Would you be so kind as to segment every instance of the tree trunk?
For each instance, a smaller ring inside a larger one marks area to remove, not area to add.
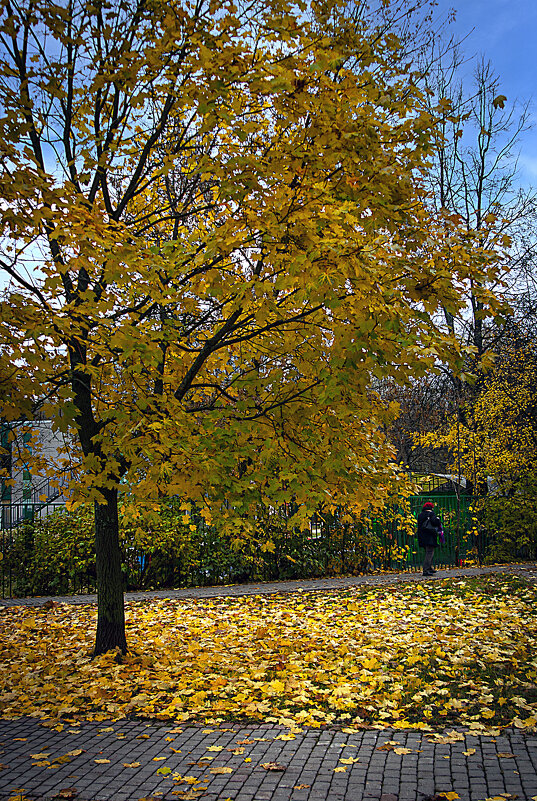
[[[121,557],[119,544],[118,497],[117,489],[100,490],[108,503],[95,503],[95,542],[98,609],[98,616],[94,656],[118,648],[125,654],[127,649],[125,629],[124,603],[121,564]]]

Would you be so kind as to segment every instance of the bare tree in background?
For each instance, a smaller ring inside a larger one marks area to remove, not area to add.
[[[488,61],[475,60],[471,85],[464,85],[461,76],[470,63],[459,46],[440,32],[428,51],[418,54],[423,60],[423,77],[429,108],[437,114],[439,135],[428,176],[428,189],[436,212],[458,217],[477,247],[503,249],[504,271],[485,287],[503,296],[506,302],[505,314],[493,320],[483,317],[482,285],[469,281],[465,288],[467,301],[464,311],[457,316],[445,307],[443,312],[446,329],[461,342],[474,347],[474,356],[466,369],[475,376],[473,384],[468,384],[448,370],[411,386],[387,389],[386,397],[399,402],[402,412],[389,433],[397,449],[398,461],[412,470],[442,472],[448,468],[447,452],[422,447],[415,436],[441,427],[455,414],[461,424],[466,423],[464,410],[469,400],[480,392],[486,366],[507,341],[531,337],[537,328],[537,286],[534,268],[537,250],[537,194],[533,188],[523,188],[519,182],[519,152],[521,136],[529,127],[529,106],[507,98],[501,91],[501,82]]]
[[[467,90],[458,77],[463,64],[459,48],[452,46],[432,67],[425,78],[431,105],[439,110],[441,134],[430,171],[430,190],[437,210],[443,209],[461,218],[468,231],[476,234],[476,244],[486,247],[499,242],[506,247],[505,271],[489,289],[502,292],[516,313],[519,299],[537,296],[537,289],[532,273],[537,247],[537,194],[533,188],[523,189],[518,182],[518,160],[521,134],[529,127],[528,105],[509,100],[501,92],[501,82],[489,62],[481,60],[476,63],[471,86]],[[453,333],[475,348],[477,362],[488,350],[497,348],[502,329],[496,325],[487,327],[483,318],[483,303],[475,297],[474,284],[467,287],[468,304],[466,313],[457,318],[445,311],[446,324]]]

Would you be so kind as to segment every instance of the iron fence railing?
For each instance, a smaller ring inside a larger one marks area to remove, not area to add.
[[[29,499],[32,503],[38,506],[46,506],[54,502],[63,495],[64,491],[68,489],[72,476],[68,470],[57,474],[54,478],[46,477],[36,484],[32,482],[31,489],[31,496]]]
[[[142,550],[127,538],[122,540],[125,586],[130,589],[166,586],[197,586],[358,573],[381,569],[407,571],[421,570],[423,554],[418,547],[414,524],[410,533],[401,522],[396,509],[387,509],[383,515],[358,521],[352,520],[341,510],[331,514],[313,516],[308,531],[297,531],[285,525],[293,510],[283,507],[266,518],[271,546],[264,551],[261,542],[244,542],[243,547],[237,548],[199,515],[193,514],[187,539],[181,540],[176,553]],[[62,503],[24,503],[5,504],[0,509],[2,559],[0,563],[0,582],[3,597],[32,593],[27,589],[35,585],[28,573],[32,566],[23,563],[34,547],[34,534],[48,514],[66,509]],[[469,558],[480,563],[486,556],[488,545],[486,536],[475,537],[471,530],[471,498],[466,495],[428,495],[443,523],[446,541],[435,552],[435,563],[439,566],[459,565]],[[86,541],[84,555],[72,559],[72,564],[56,574],[53,585],[41,585],[36,594],[65,594],[94,591],[93,544]],[[425,497],[417,496],[411,499],[411,512],[414,519],[421,509]],[[39,570],[48,566],[38,564]]]

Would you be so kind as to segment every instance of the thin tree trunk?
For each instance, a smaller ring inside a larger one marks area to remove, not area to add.
[[[119,543],[118,500],[117,489],[100,490],[108,503],[95,503],[95,542],[98,609],[98,617],[94,656],[118,648],[125,654],[127,648],[125,629],[124,602],[121,566],[121,556]]]

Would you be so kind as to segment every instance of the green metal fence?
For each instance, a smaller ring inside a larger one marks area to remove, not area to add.
[[[395,507],[374,518],[352,519],[342,510],[312,517],[309,530],[299,532],[286,524],[294,509],[287,507],[272,512],[268,519],[270,530],[263,535],[271,540],[271,547],[264,550],[261,543],[245,541],[244,546],[238,549],[214,527],[207,525],[201,516],[193,515],[191,521],[196,527],[176,553],[144,552],[128,542],[123,542],[125,585],[127,589],[173,586],[195,586],[361,573],[380,569],[408,571],[421,569],[423,551],[418,547],[415,520],[425,500],[432,500],[443,523],[446,541],[435,553],[436,566],[458,566],[468,559],[480,561],[486,556],[486,540],[471,535],[471,498],[462,495],[433,494],[411,498],[411,525],[405,528]],[[0,580],[3,597],[27,593],[29,565],[25,563],[25,540],[33,547],[32,526],[43,524],[46,512],[63,506],[44,508],[26,503],[2,508]],[[55,577],[55,585],[41,587],[35,594],[63,594],[94,591],[94,566],[92,548],[88,546],[84,567]]]
[[[435,512],[442,521],[446,541],[435,550],[435,565],[447,567],[460,565],[469,560],[481,562],[485,556],[487,543],[485,538],[474,537],[471,531],[471,504],[473,499],[469,496],[443,493],[414,496],[410,500],[411,521],[409,526],[402,523],[399,508],[387,509],[384,514],[367,520],[363,524],[352,527],[340,549],[339,572],[346,572],[356,566],[356,559],[353,565],[353,555],[365,550],[365,566],[371,569],[402,570],[420,570],[423,560],[423,551],[417,544],[417,517],[427,499],[435,504]],[[336,516],[327,522],[323,530],[324,548],[335,556],[334,542],[342,539],[336,535],[341,526],[341,520]]]
[[[471,506],[473,498],[466,495],[446,494],[418,496],[411,499],[411,508],[413,513],[417,517],[425,500],[431,500],[435,505],[435,512],[442,521],[445,538],[444,544],[439,546],[435,554],[435,561],[438,566],[456,566],[468,559],[480,561],[484,558],[484,539],[480,540],[471,534]],[[416,550],[412,548],[412,556]],[[409,562],[411,557],[409,553]]]

